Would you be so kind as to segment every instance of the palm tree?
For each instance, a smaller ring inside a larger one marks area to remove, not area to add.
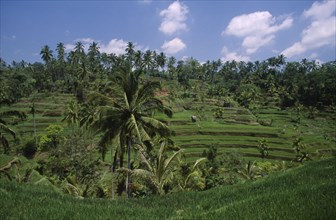
[[[254,161],[247,161],[249,162],[242,167],[242,168],[237,171],[238,173],[243,179],[252,180],[256,178],[259,170],[258,166],[256,166],[256,162]]]
[[[157,54],[156,60],[157,64],[161,69],[161,71],[163,71],[166,64],[166,56],[162,51],[158,56]]]
[[[57,69],[58,71],[57,78],[58,80],[60,76],[63,80],[64,79],[65,73],[65,48],[64,44],[60,42],[60,43],[57,44],[57,49],[56,47],[57,55]]]
[[[83,59],[85,58],[84,55],[85,57],[84,47],[83,43],[79,41],[80,42],[76,42],[74,50],[75,60],[75,64],[79,64],[83,63]]]
[[[204,189],[205,185],[205,178],[202,177],[202,173],[201,172],[198,168],[200,164],[204,163],[206,160],[206,158],[202,157],[195,161],[194,165],[189,168],[188,166],[188,173],[187,171],[186,175],[182,175],[182,179],[179,184],[179,187],[183,190],[187,190]]]
[[[69,124],[67,125],[77,126],[79,125],[80,119],[79,112],[80,114],[80,106],[77,102],[73,101],[70,101],[67,107],[67,108],[64,113],[65,116],[64,117],[62,120],[62,122],[65,121]]]
[[[94,42],[92,42],[92,43],[89,47],[88,52],[88,56],[89,66],[90,70],[93,75],[93,77],[95,77],[95,73],[98,71],[99,65],[100,54],[99,49],[98,43]]]
[[[57,57],[58,62],[63,64],[65,61],[65,47],[63,43],[61,42],[57,44],[57,46],[56,51],[58,52]]]
[[[143,142],[148,152],[151,150],[150,138],[157,135],[162,136],[169,136],[170,132],[165,123],[152,117],[152,113],[156,111],[162,112],[171,117],[173,112],[162,104],[164,103],[153,95],[160,87],[160,83],[148,81],[140,85],[140,80],[141,70],[132,71],[131,63],[127,62],[117,70],[117,75],[112,82],[111,92],[112,96],[104,95],[97,93],[91,95],[91,100],[95,100],[101,104],[99,111],[100,115],[98,120],[93,125],[96,130],[103,133],[102,137],[99,143],[100,146],[107,146],[114,138],[118,138],[119,147],[116,151],[115,158],[119,152],[120,160],[120,165],[122,165],[124,149],[127,144],[128,162],[128,168],[131,169],[130,156],[132,144],[137,143],[139,148],[143,148]],[[127,179],[126,190],[130,197],[130,192],[128,187],[130,182],[128,175]],[[116,163],[116,158],[113,162]]]
[[[125,50],[127,57],[129,61],[129,62],[133,62],[134,56],[134,51],[135,53],[134,49],[135,47],[133,43],[132,42],[128,42],[127,46]]]
[[[165,193],[164,187],[168,182],[172,180],[175,169],[175,167],[178,157],[183,151],[183,149],[180,149],[172,154],[171,156],[168,156],[166,152],[168,147],[167,141],[163,141],[159,150],[158,150],[154,160],[150,160],[147,155],[145,151],[140,151],[141,163],[144,168],[134,169],[134,170],[122,168],[118,169],[119,172],[125,172],[135,177],[138,177],[145,180],[149,182],[150,186],[154,187],[154,193],[161,195]]]
[[[141,50],[137,50],[134,55],[134,62],[135,66],[137,69],[141,69],[143,64],[142,55],[142,54]]]
[[[34,134],[35,146],[37,149],[37,143],[36,128],[35,114],[36,114],[35,102],[33,101],[31,108],[30,114],[31,113],[32,113],[33,119],[33,124]]]
[[[40,55],[42,56],[42,60],[47,64],[50,64],[48,63],[52,60],[53,56],[52,53],[53,51],[48,47],[50,46],[46,45],[41,49]]]
[[[6,135],[7,134],[11,135],[14,139],[16,136],[16,135],[14,131],[8,126],[8,122],[4,118],[13,117],[13,116],[19,118],[20,121],[23,121],[26,117],[25,113],[24,112],[16,111],[6,111],[0,113],[0,141],[2,145],[4,148],[4,153],[7,154],[8,154],[10,149],[9,147],[9,143],[7,138]]]
[[[149,50],[147,50],[144,55],[143,58],[143,63],[146,70],[147,71],[149,71],[153,65],[152,52]]]
[[[170,75],[171,80],[172,79],[175,71],[175,66],[174,66],[176,62],[176,58],[172,56],[172,58],[171,56],[168,60],[167,67],[168,65],[168,71]]]

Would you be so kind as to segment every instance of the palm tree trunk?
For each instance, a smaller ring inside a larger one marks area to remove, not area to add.
[[[128,168],[130,171],[131,167],[131,143],[132,145],[131,140],[131,139],[129,136],[127,139],[127,146],[128,150],[127,148],[128,154]],[[130,188],[129,188],[131,180],[130,179],[130,175],[128,171],[126,181],[126,188],[127,198],[130,198],[131,196]]]
[[[37,143],[36,130],[35,115],[35,111],[34,109],[33,116],[33,120],[34,134],[35,146],[37,150]]]
[[[114,168],[113,170],[114,165],[113,161],[112,161],[111,172],[112,176],[112,180],[111,193],[112,199],[114,199],[114,178],[113,180]],[[111,146],[111,160],[114,160],[112,159],[113,157],[113,153],[112,148]]]

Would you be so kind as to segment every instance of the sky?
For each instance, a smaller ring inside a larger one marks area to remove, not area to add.
[[[43,45],[49,45],[56,56],[56,45],[60,42],[64,43],[68,53],[77,41],[81,41],[87,49],[93,41],[98,43],[101,52],[120,54],[124,53],[127,42],[133,42],[138,50],[154,50],[158,52],[164,52],[169,56],[175,56],[178,60],[192,57],[202,62],[209,60],[222,60],[251,61],[262,60],[282,54],[286,56],[288,61],[300,61],[305,58],[323,63],[336,60],[336,0],[313,1],[305,0],[279,0],[257,1],[250,0],[240,1],[219,0],[215,1],[152,1],[148,0],[118,1],[19,1],[15,0],[9,1],[0,0],[0,57],[8,63],[13,61],[42,62],[40,52]]]

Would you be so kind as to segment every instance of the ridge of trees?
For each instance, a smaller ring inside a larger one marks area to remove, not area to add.
[[[100,53],[98,44],[94,41],[85,52],[83,43],[77,42],[74,49],[66,53],[64,43],[58,43],[55,54],[47,44],[41,50],[41,57],[44,62],[28,63],[24,61],[7,64],[0,58],[0,103],[14,103],[22,97],[28,96],[34,92],[50,92],[75,93],[79,101],[83,99],[85,90],[101,92],[105,84],[125,62],[129,62],[132,69],[140,70],[144,72],[146,76],[158,77],[170,80],[177,80],[183,87],[187,91],[191,89],[190,80],[196,79],[208,83],[207,92],[208,96],[230,96],[237,100],[240,104],[246,107],[253,107],[253,103],[262,100],[266,97],[268,102],[280,107],[290,107],[298,104],[320,108],[324,106],[335,105],[336,101],[336,61],[332,61],[321,64],[305,59],[300,62],[287,62],[283,55],[272,57],[263,61],[247,62],[228,61],[224,62],[220,60],[208,61],[202,63],[193,58],[177,61],[175,57],[167,57],[163,52],[159,53],[149,50],[145,51],[135,50],[134,44],[129,42],[124,54],[118,55],[114,54]]]

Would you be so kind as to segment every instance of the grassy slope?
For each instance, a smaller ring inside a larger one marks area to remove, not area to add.
[[[12,183],[0,182],[0,204],[1,210],[0,219],[113,219],[117,218],[126,219],[331,219],[336,216],[336,158],[313,162],[302,167],[286,171],[255,182],[248,182],[244,184],[216,188],[208,191],[200,192],[189,192],[177,193],[160,197],[151,197],[143,199],[119,200],[114,201],[93,199],[81,200],[57,193],[41,187]]]

